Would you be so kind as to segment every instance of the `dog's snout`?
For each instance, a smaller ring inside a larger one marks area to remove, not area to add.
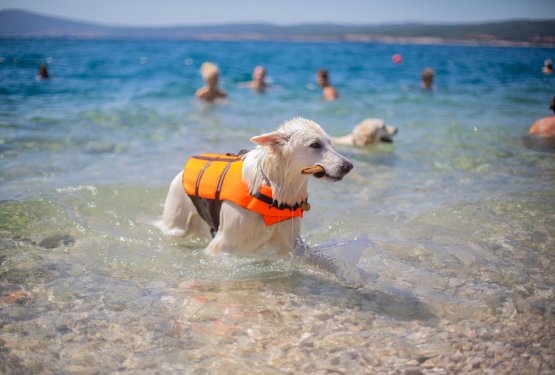
[[[353,169],[353,165],[350,161],[346,160],[345,160],[341,167],[341,171],[345,174],[346,174],[352,170]]]

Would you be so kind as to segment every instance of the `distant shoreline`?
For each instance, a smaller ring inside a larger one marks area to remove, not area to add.
[[[409,45],[446,45],[477,47],[533,48],[555,48],[555,43],[540,43],[520,41],[497,40],[487,41],[456,39],[448,39],[436,37],[400,37],[384,36],[350,35],[343,37],[294,36],[285,38],[276,37],[270,38],[265,36],[249,35],[228,35],[224,34],[218,35],[211,34],[209,35],[199,35],[192,37],[162,37],[128,36],[84,35],[39,35],[17,36],[0,36],[0,39],[9,40],[82,40],[91,41],[95,40],[118,41],[156,41],[154,40],[167,41],[232,42],[264,42],[287,43],[367,43]]]
[[[287,42],[348,42],[431,45],[457,45],[482,46],[555,48],[555,20],[512,20],[491,22],[452,24],[433,24],[411,23],[370,25],[314,24],[301,24],[285,26],[261,23],[158,27],[128,27],[104,25],[33,13],[20,10],[0,10],[0,38],[24,38],[122,40],[181,40],[214,41],[264,41]]]

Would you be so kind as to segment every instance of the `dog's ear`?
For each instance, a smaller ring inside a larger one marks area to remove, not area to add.
[[[249,140],[259,145],[262,146],[275,146],[280,145],[287,141],[287,137],[282,133],[275,131],[277,132],[268,133],[253,137]]]
[[[370,134],[358,134],[357,136],[353,137],[353,142],[355,146],[359,146],[360,147],[375,143],[376,139],[374,138],[376,138],[374,133]]]
[[[375,129],[371,129],[366,126],[361,126],[359,125],[353,129],[352,136],[354,146],[365,146],[374,143],[376,140],[376,133]]]

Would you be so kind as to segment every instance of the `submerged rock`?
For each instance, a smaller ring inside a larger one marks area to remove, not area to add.
[[[53,249],[62,246],[67,246],[71,245],[75,243],[75,239],[69,235],[65,234],[58,234],[42,239],[44,240],[40,241],[38,245],[44,248],[49,249]]]
[[[2,301],[7,304],[11,304],[26,305],[31,301],[33,297],[32,293],[22,288],[18,287],[11,287],[3,291],[2,296]]]

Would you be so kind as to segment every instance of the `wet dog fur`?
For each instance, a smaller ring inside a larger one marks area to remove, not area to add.
[[[332,137],[333,144],[363,147],[369,145],[381,142],[385,142],[389,143],[393,142],[393,136],[399,131],[395,127],[385,124],[384,120],[373,118],[367,118],[355,126],[351,134],[339,137]]]
[[[243,179],[247,184],[251,193],[257,192],[263,184],[269,184],[272,189],[274,198],[277,202],[292,206],[303,202],[307,197],[308,175],[300,173],[302,169],[314,165],[320,165],[325,171],[315,175],[315,177],[338,182],[353,168],[352,163],[332,147],[331,139],[319,125],[312,121],[301,118],[295,118],[284,123],[275,131],[250,138],[257,146],[243,156]],[[206,249],[206,254],[233,253],[255,254],[270,250],[284,256],[291,253],[299,242],[300,234],[300,218],[296,217],[267,227],[259,214],[245,209],[229,201],[223,201],[221,209],[219,230]],[[164,205],[162,219],[158,226],[164,234],[178,236],[193,234],[211,236],[209,227],[198,214],[194,205],[185,192],[182,183],[182,172],[180,172],[171,183]]]

